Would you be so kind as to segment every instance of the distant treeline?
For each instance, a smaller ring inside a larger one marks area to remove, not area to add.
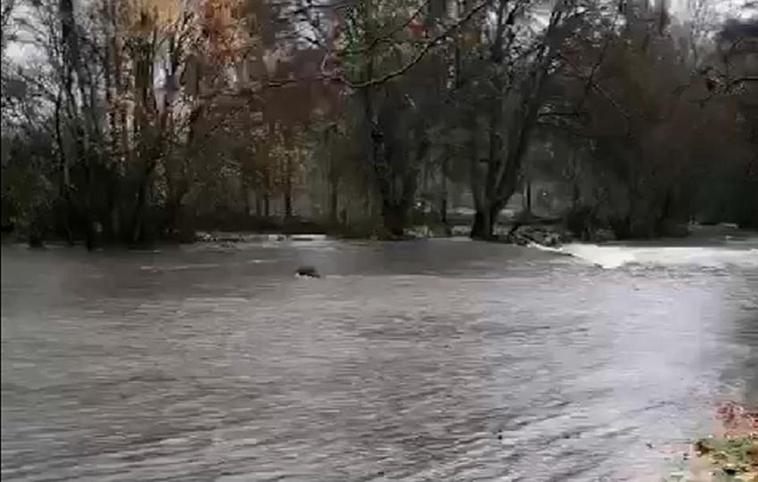
[[[721,12],[708,0],[689,1],[687,12],[669,12],[667,3],[644,0],[485,0],[466,2],[443,0],[361,0],[356,2],[240,0],[40,0],[27,4],[2,2],[2,224],[36,243],[53,236],[74,242],[143,244],[159,239],[188,239],[216,215],[227,229],[298,229],[304,216],[322,228],[399,238],[412,223],[447,225],[451,198],[464,185],[475,210],[470,236],[490,240],[503,209],[516,193],[526,192],[534,179],[547,179],[560,187],[566,201],[558,214],[576,235],[590,240],[598,230],[611,230],[620,238],[665,236],[691,220],[758,226],[758,11]],[[11,55],[19,43],[25,44],[25,56]]]

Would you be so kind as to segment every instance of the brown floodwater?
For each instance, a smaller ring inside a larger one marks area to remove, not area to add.
[[[708,246],[568,246],[562,253],[460,240],[435,240],[399,243],[355,243],[324,240],[205,244],[140,252],[110,251],[88,254],[81,249],[57,248],[34,252],[18,245],[2,247],[2,480],[7,481],[92,480],[260,481],[269,480],[318,481],[536,481],[657,480],[681,458],[672,448],[711,429],[712,404],[725,398],[758,404],[758,239],[745,239]],[[325,277],[319,280],[294,278],[294,269],[303,264],[314,265]]]

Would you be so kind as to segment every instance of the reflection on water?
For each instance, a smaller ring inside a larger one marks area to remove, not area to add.
[[[711,402],[726,397],[758,402],[758,269],[748,245],[705,256],[680,249],[676,263],[671,251],[634,253],[634,262],[603,270],[590,250],[582,259],[524,248],[450,240],[407,243],[267,242],[260,244],[166,248],[158,252],[107,252],[91,255],[63,248],[33,253],[17,246],[2,249],[2,480],[531,480],[657,480],[667,461],[665,448],[708,429]],[[315,265],[326,277],[320,280],[295,279],[291,273],[300,264]]]

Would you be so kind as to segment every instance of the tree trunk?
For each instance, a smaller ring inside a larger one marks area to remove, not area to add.
[[[655,222],[654,233],[655,236],[663,236],[667,234],[667,224],[672,217],[671,213],[672,197],[672,191],[670,187],[665,190],[664,199],[658,217]]]
[[[330,223],[334,224],[338,224],[338,188],[337,183],[332,180],[330,183],[329,191],[329,217]]]
[[[530,178],[527,178],[526,183],[525,201],[526,205],[526,213],[531,216],[532,210],[532,183]]]
[[[476,210],[470,234],[471,239],[479,239],[486,240],[492,238],[491,220],[487,216],[487,212],[484,210]]]
[[[406,214],[407,210],[401,205],[394,204],[383,201],[382,208],[382,214],[383,224],[386,231],[391,237],[400,238],[404,236],[404,229],[406,222]]]
[[[502,207],[502,203],[495,203],[495,204],[476,210],[475,216],[470,235],[472,239],[491,240],[495,238],[494,232],[494,228],[497,222],[498,217]]]
[[[292,202],[291,190],[289,186],[287,186],[284,193],[284,201],[285,209],[284,218],[289,219],[293,217]]]
[[[143,241],[144,231],[144,214],[147,197],[147,183],[143,180],[140,184],[138,191],[137,202],[134,213],[133,218],[130,242],[134,245],[138,245],[140,241]]]
[[[88,251],[93,251],[96,246],[95,235],[94,224],[87,213],[85,216],[85,246]]]
[[[441,185],[440,208],[440,220],[443,225],[447,225],[448,196],[447,177],[447,170],[448,160],[449,159],[445,158],[442,163],[441,170]]]
[[[416,190],[417,178],[417,172],[409,166],[405,166],[405,170],[398,172],[397,168],[393,168],[388,161],[387,145],[385,143],[385,134],[375,117],[373,101],[369,87],[363,87],[362,93],[365,129],[365,139],[367,150],[367,156],[373,168],[381,206],[381,214],[383,225],[388,234],[393,237],[403,237],[407,214]],[[420,155],[424,155],[429,146],[425,138],[419,149]],[[398,194],[397,183],[398,177],[401,183],[402,189]]]
[[[86,186],[87,186],[85,212],[86,226],[86,246],[89,251],[93,250],[96,246],[96,232],[95,225],[96,221],[95,206],[95,191],[94,187],[95,183],[95,175],[93,167],[93,164],[89,158],[92,154],[87,152],[85,161],[87,180]]]
[[[284,194],[283,192],[284,199],[285,213],[284,215],[285,219],[289,219],[293,217],[292,200],[292,163],[290,155],[287,155],[285,162],[285,179]]]
[[[139,184],[138,191],[137,200],[132,220],[131,235],[130,242],[135,245],[141,242],[145,241],[145,219],[148,197],[148,191],[150,184],[152,173],[155,166],[152,162],[145,170]]]
[[[120,213],[118,206],[118,200],[116,200],[110,210],[109,217],[110,215],[110,222],[111,242],[122,239]]]
[[[271,178],[270,173],[268,167],[265,167],[263,174],[263,195],[264,215],[267,219],[270,215],[270,202],[271,182]]]
[[[108,180],[110,188],[106,195],[107,199],[106,204],[104,231],[104,238],[111,243],[117,240],[119,236],[118,213],[117,209],[119,196],[118,181],[114,179],[115,174],[111,174],[112,177]]]
[[[71,183],[68,159],[63,140],[61,126],[62,90],[59,90],[56,100],[54,114],[55,137],[59,156],[61,174],[60,195],[63,200],[63,227],[68,245],[73,246],[74,242],[74,238],[71,226],[71,218],[73,211],[73,203],[71,198],[70,187]]]
[[[167,216],[166,223],[166,229],[169,234],[177,239],[182,240],[186,239],[189,231],[184,211],[184,200],[189,188],[188,182],[180,180],[169,190],[166,205],[166,212]]]

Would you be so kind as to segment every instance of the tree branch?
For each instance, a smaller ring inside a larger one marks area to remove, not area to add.
[[[354,89],[359,89],[381,84],[400,76],[407,72],[421,61],[429,51],[436,47],[452,33],[457,30],[472,18],[476,14],[491,4],[493,0],[485,0],[484,2],[473,8],[463,17],[448,27],[441,33],[428,42],[407,64],[380,77],[371,79],[361,82],[354,83],[341,76],[339,80],[348,86]]]
[[[578,78],[585,80],[613,106],[622,116],[629,120],[631,116],[608,92],[593,79],[588,76],[583,76],[579,73],[579,69],[567,58],[560,54],[559,55],[572,69],[576,73]]]

